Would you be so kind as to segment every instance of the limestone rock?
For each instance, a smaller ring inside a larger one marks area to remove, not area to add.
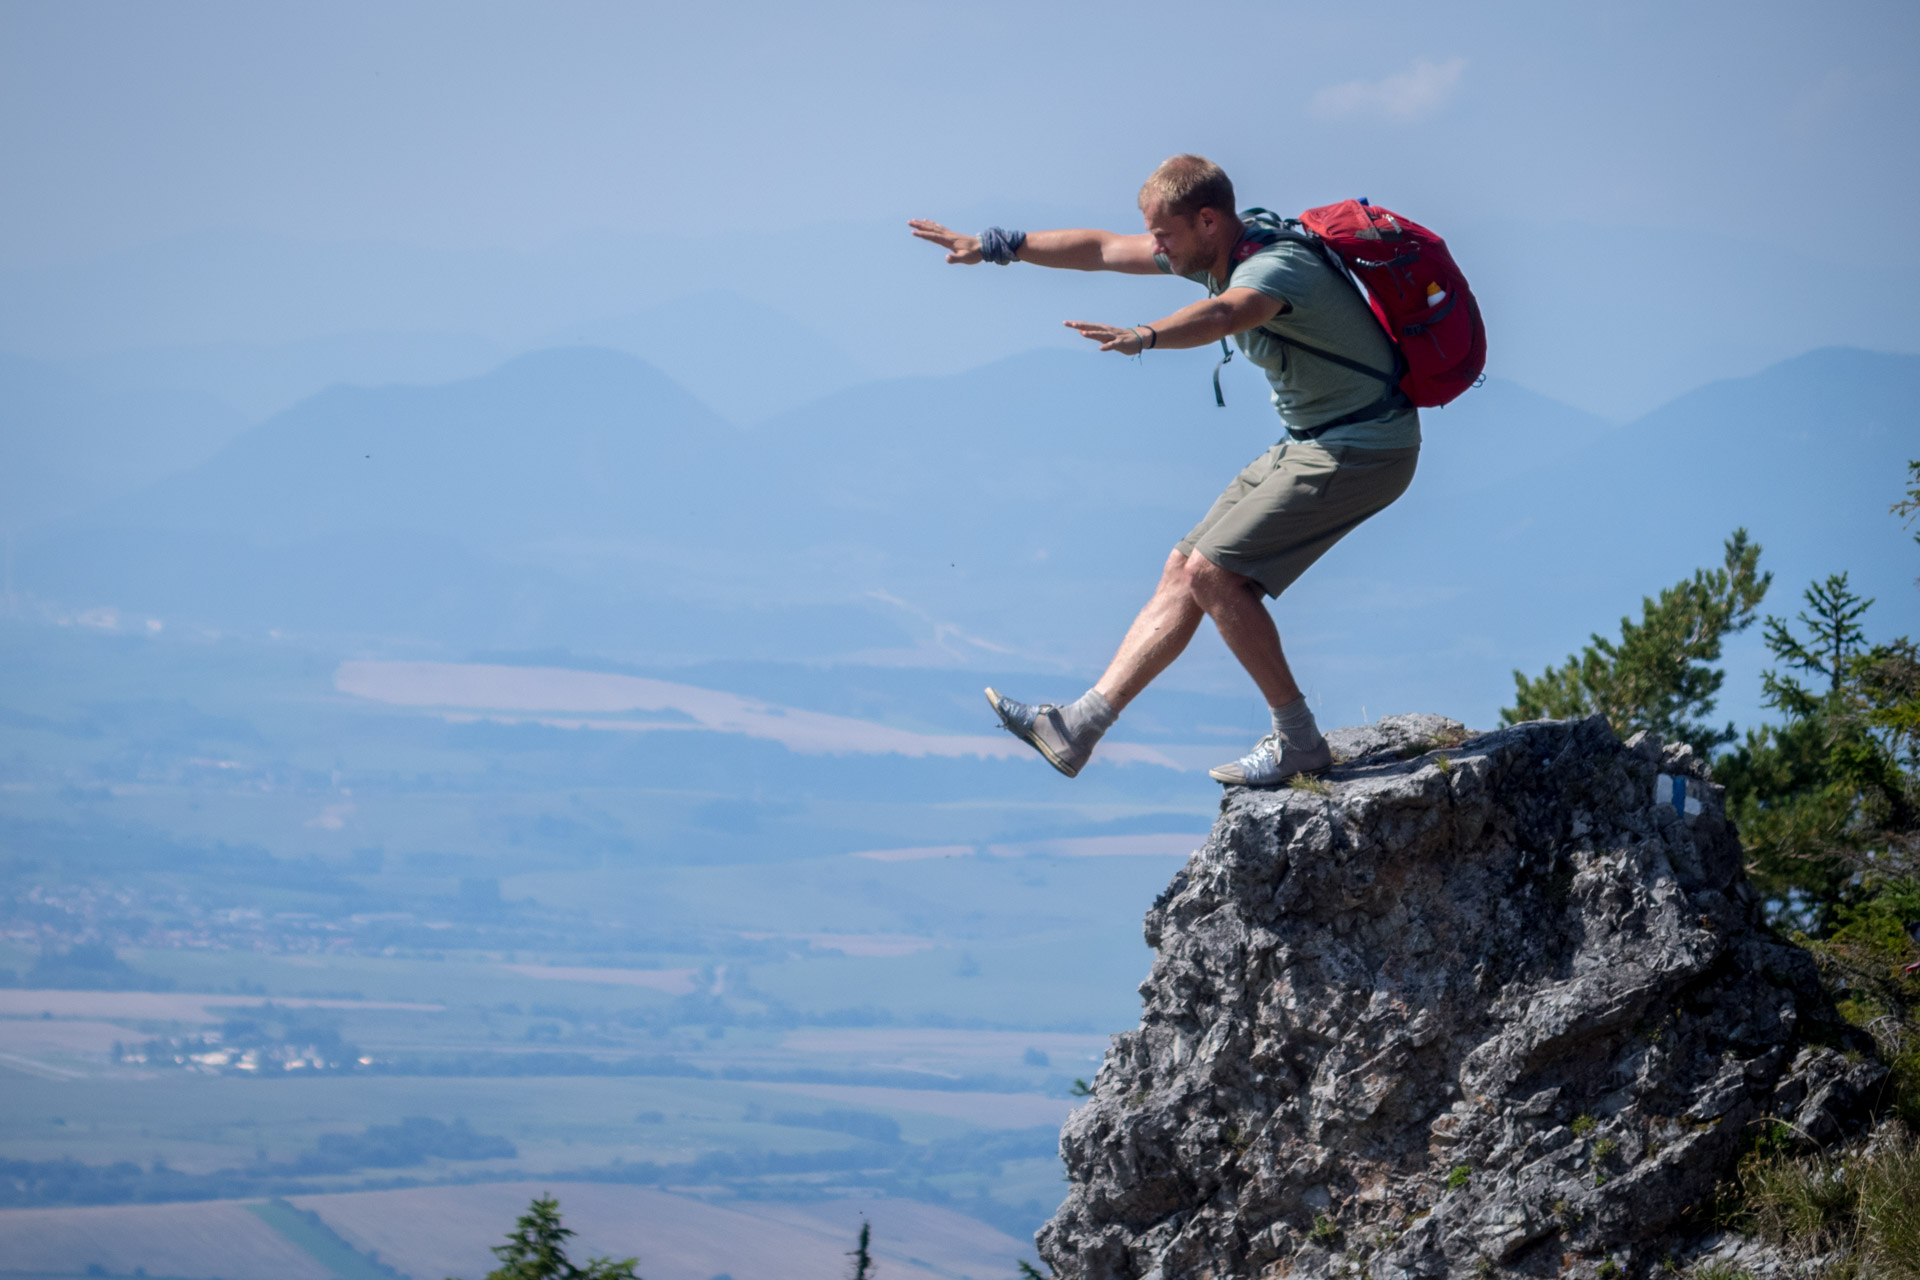
[[[1778,1116],[1818,1142],[1859,1128],[1883,1069],[1857,1052],[1821,991],[1811,957],[1766,929],[1717,789],[1690,749],[1643,735],[1621,744],[1603,720],[1531,723],[1471,738],[1457,722],[1422,715],[1330,735],[1341,759],[1322,789],[1229,789],[1213,832],[1147,913],[1146,941],[1157,950],[1139,1029],[1114,1038],[1088,1102],[1072,1114],[1061,1136],[1071,1193],[1039,1238],[1042,1256],[1067,1280],[1198,1280],[1203,1277],[1642,1276],[1711,1231],[1701,1208],[1756,1126]]]

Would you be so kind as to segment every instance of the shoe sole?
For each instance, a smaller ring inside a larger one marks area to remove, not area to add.
[[[1065,764],[1045,743],[1011,723],[1000,709],[1001,696],[992,686],[985,688],[985,695],[1002,725],[1005,729],[1040,753],[1057,771],[1070,778],[1076,777],[1078,770]]]
[[[1235,785],[1268,788],[1280,786],[1299,776],[1324,777],[1333,768],[1330,762],[1328,765],[1311,769],[1304,769],[1288,774],[1269,783],[1252,783],[1239,779],[1224,777],[1219,769],[1209,769],[1209,776],[1214,780],[1224,785]]]

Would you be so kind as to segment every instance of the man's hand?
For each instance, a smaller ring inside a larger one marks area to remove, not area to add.
[[[1216,297],[1198,301],[1154,322],[1129,328],[1088,322],[1066,321],[1067,327],[1100,344],[1100,350],[1135,355],[1146,349],[1188,349],[1204,346],[1255,327],[1290,309],[1289,303],[1246,287],[1234,287]]]
[[[937,222],[925,219],[914,219],[909,221],[910,230],[915,237],[935,244],[947,250],[945,261],[950,264],[973,265],[983,261],[980,242],[977,237],[957,233]]]
[[[1126,355],[1139,355],[1146,347],[1145,335],[1134,328],[1125,328],[1089,322],[1065,321],[1065,325],[1088,339],[1100,343],[1100,351],[1118,351]]]

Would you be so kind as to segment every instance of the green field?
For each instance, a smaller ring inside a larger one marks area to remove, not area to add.
[[[317,1214],[298,1209],[285,1201],[277,1200],[246,1205],[248,1210],[333,1273],[337,1280],[394,1280],[396,1273],[390,1268],[379,1265],[373,1258],[355,1249],[324,1223]]]
[[[1064,1193],[1053,1145],[1075,1079],[1093,1075],[1108,1037],[1138,1020],[1136,987],[1151,962],[1137,922],[1205,825],[1214,797],[1163,768],[1097,770],[1070,786],[1026,760],[815,755],[717,733],[634,734],[475,722],[343,696],[333,682],[342,654],[238,638],[113,636],[0,622],[14,661],[0,691],[0,1151],[28,1169],[1,1213],[79,1214],[121,1198],[255,1205],[244,1217],[347,1275],[371,1246],[334,1221],[335,1243],[269,1203],[516,1185],[529,1178],[632,1196],[695,1186],[739,1204],[840,1206],[876,1195],[1024,1238]],[[746,673],[797,708],[841,710],[918,733],[979,733],[978,692],[969,679],[766,669]],[[862,857],[864,852],[930,848],[959,856]]]

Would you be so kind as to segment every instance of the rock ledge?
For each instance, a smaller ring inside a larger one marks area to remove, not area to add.
[[[1647,1276],[1710,1229],[1702,1207],[1757,1127],[1781,1120],[1822,1143],[1859,1126],[1882,1069],[1858,1053],[1821,992],[1811,957],[1766,929],[1717,789],[1691,751],[1644,735],[1621,744],[1603,720],[1531,723],[1477,737],[1440,716],[1408,716],[1330,735],[1341,759],[1323,789],[1229,790],[1213,832],[1147,913],[1146,941],[1157,950],[1139,1029],[1114,1038],[1089,1102],[1071,1115],[1061,1138],[1072,1190],[1039,1238],[1042,1256],[1068,1280],[1185,1280],[1203,1277]]]

